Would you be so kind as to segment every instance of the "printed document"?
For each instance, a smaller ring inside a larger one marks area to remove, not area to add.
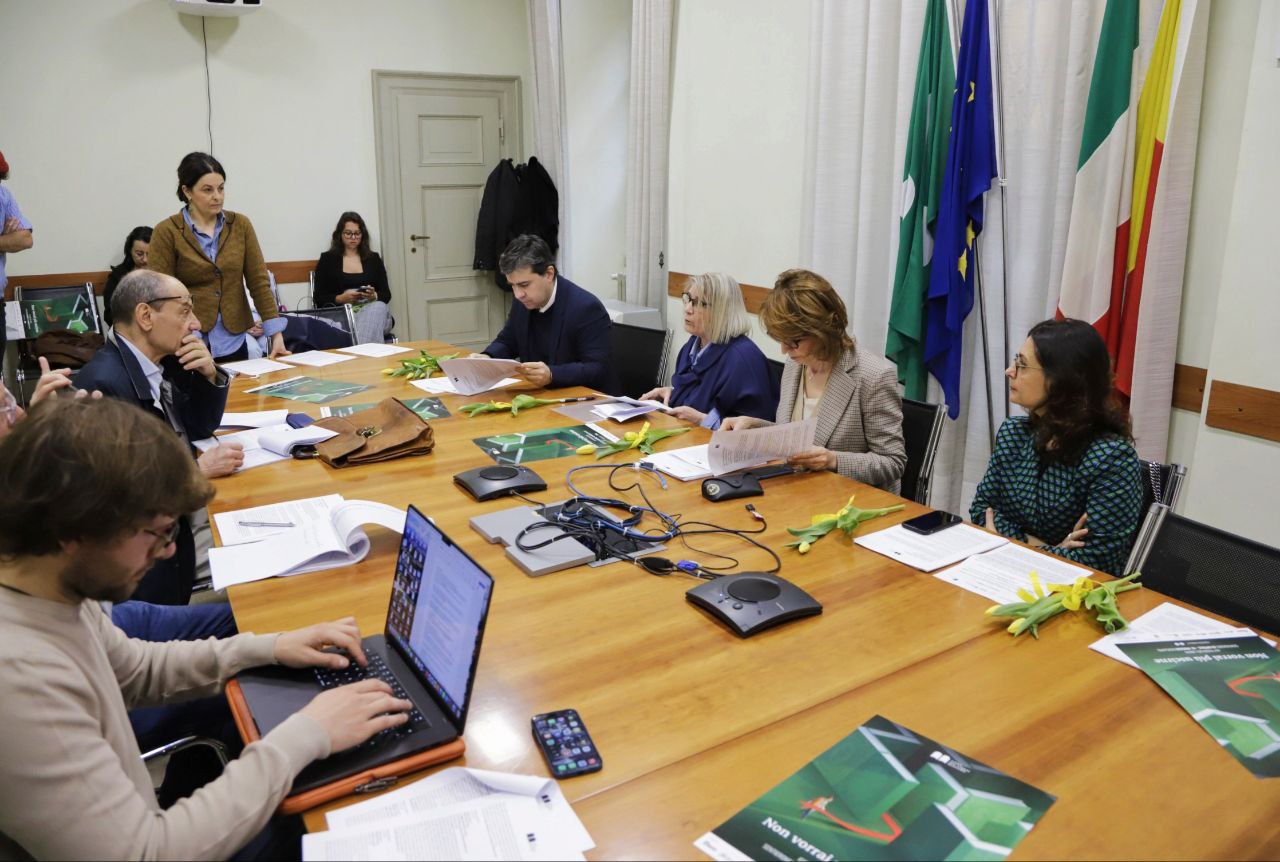
[[[1247,636],[1255,633],[1247,627],[1238,628],[1169,602],[1165,602],[1150,611],[1132,620],[1126,629],[1107,635],[1090,645],[1091,649],[1132,667],[1139,666],[1119,648],[1119,644],[1159,641],[1190,640]],[[1264,638],[1268,644],[1275,647],[1275,642]]]
[[[917,534],[897,525],[855,538],[854,543],[925,572],[931,572],[969,557],[1008,543],[1007,539],[966,524],[958,524],[930,535]]]
[[[282,360],[295,365],[302,365],[316,367],[322,367],[353,360],[355,356],[315,350],[282,356]]]
[[[214,589],[280,576],[287,576],[348,565],[361,561],[368,553],[371,544],[361,525],[376,524],[400,533],[404,530],[405,511],[377,502],[355,500],[335,505],[323,515],[306,521],[293,522],[297,526],[256,542],[212,548],[208,553]]]
[[[224,412],[219,428],[260,428],[287,423],[288,409],[250,412]]]
[[[240,443],[243,447],[244,460],[236,472],[291,458],[292,449],[300,445],[312,445],[336,436],[337,432],[313,425],[295,429],[285,423],[261,428],[251,428],[247,430],[217,437],[193,441],[193,445],[202,453],[219,445],[233,442]]]
[[[713,472],[710,462],[710,447],[708,443],[694,446],[659,452],[646,456],[642,460],[671,477],[685,482],[703,479],[722,474]],[[750,462],[737,465],[734,469],[742,469],[761,465],[767,462],[769,458],[756,458]]]
[[[460,393],[448,377],[437,377],[409,381],[411,385],[433,394],[475,394],[473,393]],[[505,378],[487,387],[491,390],[504,388],[523,381],[515,378]]]
[[[970,556],[958,565],[939,573],[935,577],[1003,604],[1022,601],[1016,592],[1021,588],[1035,595],[1030,573],[1035,572],[1043,588],[1047,593],[1047,584],[1071,584],[1078,578],[1092,576],[1092,571],[1059,558],[1012,543],[1007,543],[994,550]],[[960,528],[953,527],[942,531],[943,535]]]
[[[411,351],[411,348],[405,347],[398,344],[386,344],[374,342],[357,344],[347,347],[337,348],[340,352],[369,357],[383,357]]]
[[[236,362],[220,363],[219,367],[233,374],[242,375],[256,378],[263,374],[286,370],[292,370],[292,366],[266,358],[256,358]]]
[[[455,392],[460,395],[473,395],[490,390],[514,373],[521,363],[517,360],[482,357],[469,357],[467,358],[441,359],[438,363],[443,374],[453,385]]]
[[[220,546],[227,546],[254,542],[284,532],[288,532],[307,522],[327,517],[331,509],[344,502],[341,494],[332,494],[324,496],[302,499],[226,512],[219,512],[213,516],[218,532]]]
[[[813,441],[816,425],[816,416],[797,422],[793,422],[743,430],[717,430],[713,432],[709,447],[708,463],[713,474],[718,476],[774,459],[785,458],[813,447]]]
[[[635,399],[624,396],[620,396],[610,401],[594,406],[592,411],[599,417],[622,423],[654,411],[669,412],[667,406],[658,401],[650,399],[646,400]]]

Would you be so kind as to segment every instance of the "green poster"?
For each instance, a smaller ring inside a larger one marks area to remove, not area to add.
[[[269,396],[309,403],[324,403],[359,393],[374,388],[368,385],[308,377],[297,377],[255,388],[247,391]]]
[[[428,397],[410,399],[397,399],[424,420],[446,418],[451,415],[440,399]],[[322,408],[322,417],[343,417],[377,405],[371,404],[359,404],[355,405],[345,405]]]
[[[510,465],[557,458],[573,455],[579,447],[588,444],[599,446],[607,445],[611,441],[598,431],[586,425],[547,429],[525,433],[504,434],[473,439],[475,443],[500,464]]]
[[[694,844],[715,859],[750,860],[910,860],[915,859],[1004,860],[1054,802],[1056,798],[1008,775],[969,758],[878,715]]]
[[[22,300],[20,304],[21,314],[26,337],[34,338],[48,331],[64,329],[79,333],[96,331],[95,310],[91,306],[86,293],[80,292],[73,296],[66,296],[54,299]]]
[[[1206,639],[1122,644],[1116,645],[1173,698],[1228,752],[1259,778],[1280,777],[1280,654],[1257,635]]]

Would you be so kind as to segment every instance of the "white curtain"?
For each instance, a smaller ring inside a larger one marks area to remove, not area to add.
[[[991,431],[1007,416],[1003,370],[1033,324],[1052,315],[1056,305],[1089,83],[1105,1],[973,0],[992,3],[991,20],[999,25],[998,108],[1003,116],[1005,200],[996,184],[986,198],[986,222],[978,244],[988,342],[981,344],[982,305],[976,304],[967,324],[961,414],[955,422],[946,421],[935,467],[931,505],[964,514],[989,460]],[[870,0],[864,3],[814,0],[805,200],[808,210],[802,232],[801,261],[832,281],[849,305],[853,336],[868,349],[883,353],[898,241],[901,177],[925,0]],[[1159,2],[1143,0],[1141,40],[1150,42],[1159,12]],[[995,423],[988,418],[986,381],[990,379]],[[959,22],[964,0],[952,0],[954,20]],[[930,401],[942,400],[935,381],[931,381]],[[1007,311],[1008,340],[1003,336]]]
[[[568,196],[569,183],[565,108],[566,104],[564,75],[560,0],[529,0],[528,7],[534,117],[534,149],[530,155],[536,156],[550,176],[558,191],[559,240],[558,269],[573,272],[570,258]]]
[[[627,214],[626,221],[627,275],[625,297],[630,302],[659,309],[665,321],[667,271],[666,256],[672,30],[673,24],[673,0],[633,0],[631,36],[629,118],[627,160]]]

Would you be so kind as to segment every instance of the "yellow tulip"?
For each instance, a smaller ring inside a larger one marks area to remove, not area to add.
[[[799,543],[798,550],[800,554],[804,554],[808,553],[812,546],[812,542],[806,542]]]
[[[493,402],[493,406],[498,409],[509,409],[512,405],[508,402]]]
[[[594,453],[597,447],[592,444],[586,444],[577,448],[576,453],[580,455],[589,455]]]
[[[389,375],[395,372],[395,368],[385,368],[381,370],[381,374],[385,375]]]

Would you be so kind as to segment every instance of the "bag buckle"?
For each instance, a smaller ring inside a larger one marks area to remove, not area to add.
[[[366,439],[366,440],[382,433],[382,429],[377,426],[366,426],[359,428],[356,432],[357,435]]]

